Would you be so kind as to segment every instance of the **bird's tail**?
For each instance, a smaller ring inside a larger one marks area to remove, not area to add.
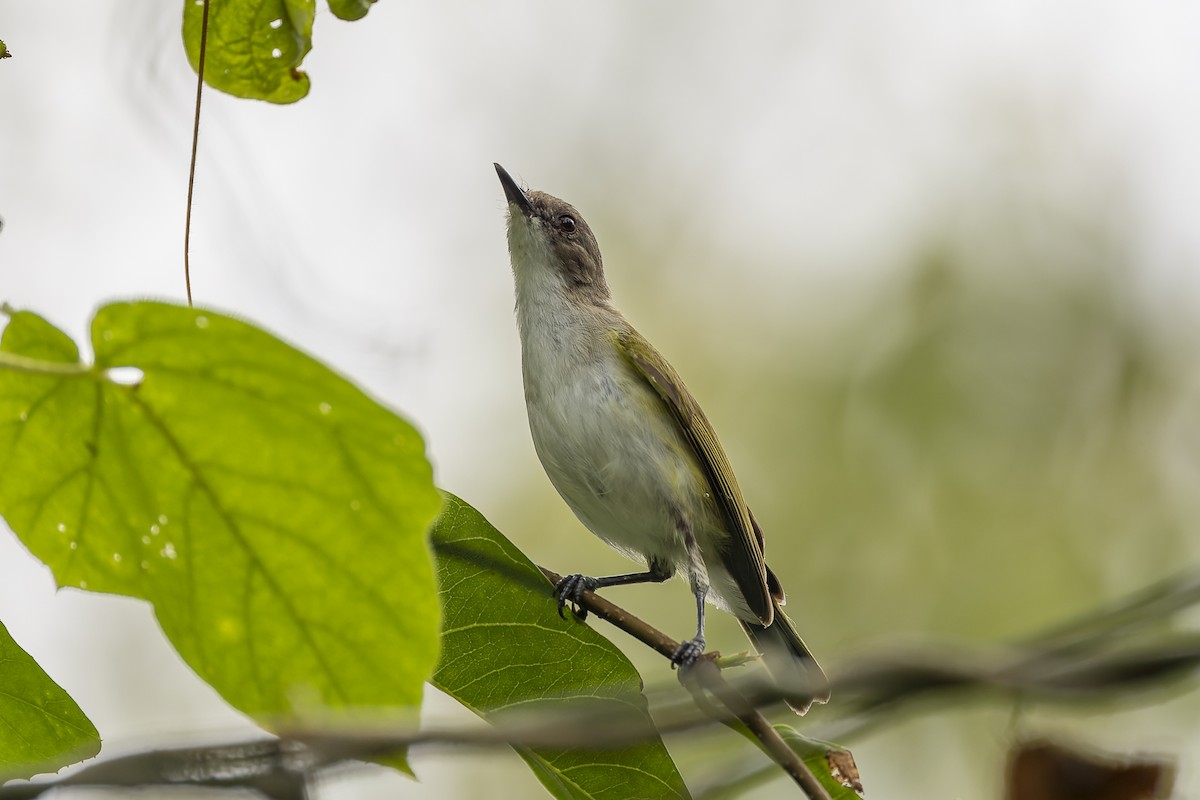
[[[773,623],[767,627],[740,619],[742,626],[754,647],[761,654],[768,669],[783,691],[787,704],[799,714],[804,714],[813,702],[825,703],[830,697],[829,682],[822,669],[810,652],[799,635],[793,623],[776,602]]]

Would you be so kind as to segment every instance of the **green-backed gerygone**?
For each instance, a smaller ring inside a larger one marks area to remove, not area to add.
[[[550,480],[581,522],[604,541],[648,567],[645,572],[603,577],[567,576],[554,589],[561,610],[569,602],[575,607],[584,591],[639,582],[663,582],[678,571],[686,575],[697,604],[697,633],[674,652],[672,662],[684,668],[695,662],[705,650],[704,619],[706,600],[736,615],[793,707],[802,712],[812,700],[825,701],[829,695],[826,678],[781,607],[785,593],[763,558],[764,537],[742,494],[727,457],[704,413],[670,364],[640,335],[612,304],[596,238],[575,207],[543,192],[523,191],[498,163],[496,169],[508,200],[508,243],[514,275],[526,405],[535,449]]]

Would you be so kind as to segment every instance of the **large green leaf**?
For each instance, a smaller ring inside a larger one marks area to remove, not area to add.
[[[92,323],[95,367],[80,363],[71,339],[31,312],[13,314],[0,343],[0,512],[31,551],[51,567],[58,583],[150,600],[166,635],[194,670],[240,710],[266,721],[324,708],[415,707],[437,658],[439,611],[426,533],[440,506],[421,439],[409,425],[323,365],[247,323],[207,311],[149,302],[103,306]]]
[[[67,693],[52,680],[25,651],[16,644],[4,626],[0,623],[0,783],[13,778],[26,778],[39,773],[55,771],[62,767],[96,755],[101,743],[96,729]]]
[[[600,634],[570,618],[564,621],[557,614],[549,583],[539,570],[472,507],[449,495],[434,529],[433,538],[443,605],[442,657],[432,683],[486,719],[517,708],[531,712],[541,708],[560,714],[575,709],[588,713],[606,710],[618,715],[628,714],[629,728],[636,730],[649,722],[639,676],[625,656]],[[517,750],[547,789],[557,798],[613,800],[689,797],[683,781],[660,740],[617,749]]]

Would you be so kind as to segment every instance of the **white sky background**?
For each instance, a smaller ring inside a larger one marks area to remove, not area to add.
[[[695,296],[760,303],[763,317],[793,314],[794,298],[876,281],[982,185],[1030,177],[1005,174],[1005,164],[1024,137],[1049,141],[1057,157],[1034,190],[1082,202],[1108,192],[1129,220],[1148,295],[1196,295],[1200,286],[1200,5],[1185,3],[1062,2],[1051,7],[1027,0],[732,4],[507,2],[479,4],[384,0],[360,23],[340,23],[322,9],[306,67],[314,83],[310,97],[288,108],[206,94],[193,232],[193,285],[197,302],[247,316],[336,366],[413,420],[427,436],[440,483],[486,511],[503,495],[507,475],[537,470],[525,427],[500,188],[491,163],[578,206],[626,261],[607,248],[610,284],[651,338],[680,314],[679,298],[629,296],[633,271],[660,270],[662,286],[683,285]],[[101,0],[64,6],[0,0],[0,34],[14,54],[0,71],[0,299],[37,311],[79,339],[98,303],[136,296],[182,299],[182,230],[194,83],[178,37],[180,4]],[[86,711],[115,752],[162,733],[180,741],[237,731],[238,718],[178,664],[141,603],[54,589],[48,572],[8,535],[0,536],[0,620]],[[404,785],[405,797],[444,797],[457,778],[447,764],[417,764],[426,782]],[[690,271],[693,250],[728,254],[728,271]],[[499,765],[519,797],[532,785],[522,768]],[[1200,777],[1185,767],[1183,793],[1200,791]],[[654,265],[637,264],[638,252],[656,254]]]

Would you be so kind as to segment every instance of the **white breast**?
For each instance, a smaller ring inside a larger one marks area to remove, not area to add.
[[[678,432],[663,412],[661,401],[615,350],[601,317],[581,324],[559,293],[546,293],[541,302],[517,305],[522,335],[523,369],[529,422],[536,451],[552,483],[582,522],[594,533],[629,556],[675,564],[685,561],[685,552],[672,509],[695,507],[699,475]]]
[[[627,325],[617,312],[595,296],[570,302],[563,275],[555,268],[545,237],[536,233],[542,223],[537,219],[510,223],[509,243],[513,261],[528,418],[536,451],[550,480],[575,514],[593,533],[636,560],[671,565],[703,583],[713,582],[708,599],[746,619],[755,619],[718,555],[729,534],[694,454],[654,390],[619,353],[610,333]],[[701,549],[702,565],[689,558],[678,523],[679,516],[687,518]]]

